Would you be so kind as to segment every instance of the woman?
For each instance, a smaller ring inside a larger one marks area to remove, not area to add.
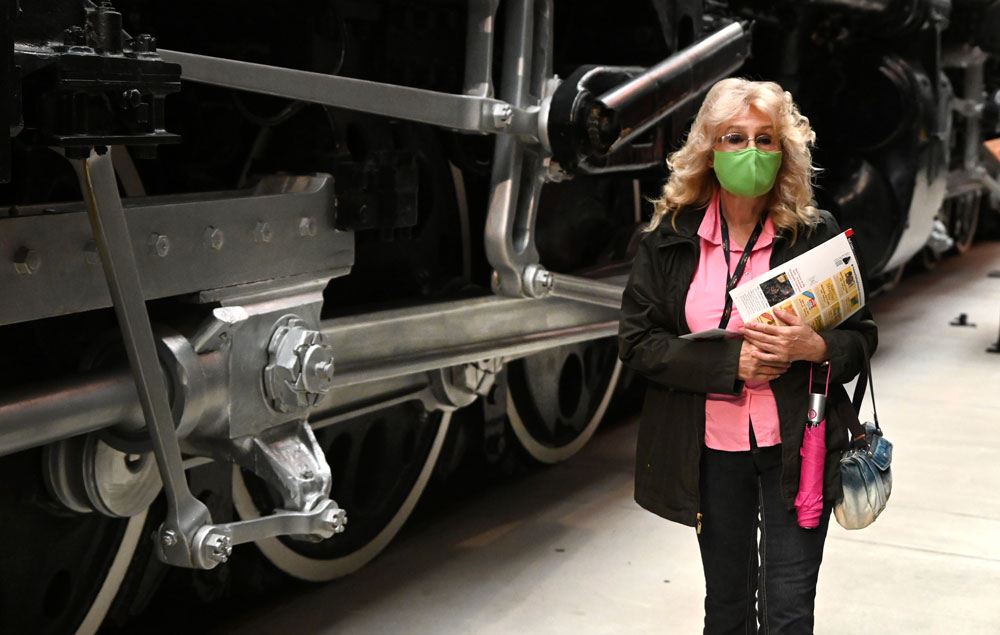
[[[832,504],[840,495],[838,460],[847,443],[846,425],[835,414],[848,398],[842,386],[860,371],[866,352],[875,350],[878,332],[866,308],[838,327],[818,334],[793,313],[774,311],[784,325],[745,324],[727,301],[727,289],[755,277],[825,241],[842,231],[828,213],[813,208],[811,151],[816,136],[787,93],[774,83],[731,78],[719,82],[708,92],[683,147],[667,159],[671,173],[639,246],[623,299],[619,339],[621,360],[649,380],[639,428],[635,494],[638,504],[665,518],[697,528],[706,582],[705,633],[812,633],[816,583]],[[806,419],[810,363],[830,365],[823,511],[818,529],[799,528],[794,507],[801,465],[800,448]],[[742,336],[693,342],[678,336],[721,326]]]

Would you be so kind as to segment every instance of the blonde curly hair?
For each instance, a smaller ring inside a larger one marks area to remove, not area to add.
[[[782,161],[767,207],[772,222],[778,229],[790,231],[792,243],[796,240],[800,227],[813,227],[820,218],[813,199],[812,177],[819,170],[812,165],[811,147],[815,144],[816,135],[793,101],[791,94],[773,82],[761,82],[738,78],[727,78],[716,83],[708,92],[691,128],[683,147],[668,157],[667,164],[670,174],[659,199],[654,200],[654,215],[645,231],[653,231],[668,213],[675,224],[677,214],[688,209],[700,209],[708,204],[719,185],[715,172],[709,165],[718,126],[754,106],[772,120],[783,152]]]

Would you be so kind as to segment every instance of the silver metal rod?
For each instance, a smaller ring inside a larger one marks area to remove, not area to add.
[[[510,133],[537,138],[537,109],[525,109],[488,97],[453,94],[292,69],[160,49],[158,53],[166,61],[182,65],[182,79],[196,82],[282,97],[405,120],[421,122],[467,132]],[[505,111],[504,117],[494,115]]]
[[[322,324],[323,333],[334,348],[337,369],[330,394],[316,406],[320,414],[336,409],[339,402],[361,396],[372,402],[379,400],[379,387],[343,392],[336,388],[385,381],[384,394],[397,395],[404,385],[390,379],[490,358],[524,356],[557,346],[615,335],[618,317],[615,309],[564,299],[514,299],[489,296],[470,300],[448,302],[328,320]],[[127,370],[81,375],[0,394],[0,456],[119,424],[141,423],[143,418],[134,384]],[[221,367],[203,355],[198,360],[208,381]]]
[[[0,397],[0,455],[5,455],[118,424],[142,422],[143,417],[134,382],[127,370],[119,370],[65,378],[49,383],[18,390]]]
[[[624,289],[623,285],[610,284],[597,280],[562,274],[551,273],[551,295],[555,296],[617,309],[621,309],[622,296]]]
[[[492,69],[495,28],[495,18],[499,0],[470,0],[468,4],[464,93],[471,96],[493,97]]]
[[[598,100],[605,108],[613,112],[621,133],[610,149],[612,153],[658,122],[683,103],[701,93],[713,83],[741,66],[750,53],[750,36],[741,23],[733,23],[669,57],[637,77],[601,95]]]
[[[525,356],[555,347],[614,335],[618,329],[618,319],[606,321],[577,327],[553,330],[481,343],[477,345],[462,344],[428,353],[415,352],[398,358],[369,360],[344,366],[334,380],[334,386],[346,386],[464,364],[497,357],[508,358]]]
[[[164,525],[175,532],[175,549],[166,549],[167,560],[175,564],[192,566],[187,540],[198,526],[211,521],[207,508],[191,494],[186,481],[166,386],[147,311],[127,225],[110,156],[106,149],[102,155],[93,150],[88,159],[71,161],[77,171],[88,208],[88,214],[114,306],[139,398],[150,435],[167,500],[168,512]]]

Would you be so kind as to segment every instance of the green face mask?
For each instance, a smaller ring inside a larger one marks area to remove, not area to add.
[[[769,192],[772,188],[782,161],[782,152],[764,152],[753,147],[733,152],[714,151],[714,170],[722,187],[736,196],[751,198],[757,197]]]

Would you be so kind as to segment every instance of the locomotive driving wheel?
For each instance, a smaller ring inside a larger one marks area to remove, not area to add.
[[[613,337],[556,348],[509,363],[508,371],[507,413],[510,424],[515,436],[531,458],[539,462],[551,464],[565,460],[580,450],[592,436],[607,410],[621,373],[621,363],[617,358],[617,346]]]
[[[146,516],[145,511],[126,519],[108,517],[97,512],[83,513],[73,512],[58,504],[46,490],[39,465],[43,462],[42,449],[33,449],[0,459],[0,529],[0,542],[3,546],[0,570],[0,633],[93,633],[100,626],[118,591],[140,539]]]
[[[971,246],[975,236],[979,220],[982,194],[979,190],[958,196],[946,201],[943,215],[949,234],[954,239],[954,250],[959,254],[964,254]]]
[[[593,435],[612,400],[622,371],[615,338],[604,338],[556,348],[511,362],[508,367],[507,416],[514,435],[532,460],[547,464],[563,461],[578,452]],[[639,221],[642,201],[638,181],[620,178],[579,179],[547,184],[540,197],[537,224],[537,245],[542,263],[551,270],[578,273],[630,259],[626,253],[635,225]]]
[[[356,571],[382,551],[397,533],[413,510],[432,473],[448,429],[451,413],[427,412],[419,402],[407,402],[317,429],[315,434],[326,455],[332,474],[331,498],[348,512],[347,531],[330,539],[315,543],[296,540],[285,537],[264,539],[256,543],[266,559],[283,572],[295,578],[317,582],[331,580]],[[241,519],[255,518],[273,511],[277,495],[256,477],[234,467],[233,502]]]

